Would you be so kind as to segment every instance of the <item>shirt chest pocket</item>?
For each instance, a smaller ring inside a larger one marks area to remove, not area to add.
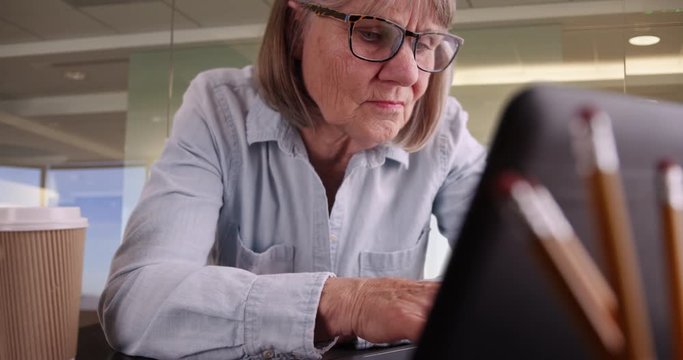
[[[360,253],[360,277],[397,277],[411,279],[422,279],[424,275],[424,266],[427,246],[430,229],[428,225],[422,231],[415,245],[410,248],[402,250],[390,252],[379,252],[365,251]]]
[[[234,266],[246,270],[258,275],[263,274],[290,273],[294,271],[294,261],[295,249],[293,246],[284,244],[275,244],[260,252],[255,252],[245,245],[238,231],[237,238],[236,261]]]

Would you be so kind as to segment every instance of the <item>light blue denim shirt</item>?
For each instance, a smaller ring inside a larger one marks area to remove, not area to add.
[[[200,74],[192,83],[175,118],[173,131],[158,162],[154,166],[138,205],[131,216],[121,246],[113,261],[109,280],[100,302],[99,314],[109,343],[124,353],[159,358],[174,358],[193,355],[200,358],[319,358],[323,352],[314,345],[314,325],[322,286],[329,276],[371,277],[388,276],[421,279],[428,240],[430,214],[436,215],[441,233],[453,243],[484,165],[485,151],[466,130],[466,114],[453,97],[448,99],[438,131],[423,149],[412,154],[392,145],[384,145],[353,155],[330,212],[324,186],[307,158],[307,151],[297,130],[264,103],[257,93],[251,67],[240,69],[213,70]]]

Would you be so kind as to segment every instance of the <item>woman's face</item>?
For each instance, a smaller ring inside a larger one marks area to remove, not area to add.
[[[317,127],[342,138],[348,138],[361,148],[368,148],[392,140],[409,120],[416,102],[424,94],[431,74],[418,70],[411,47],[411,38],[407,37],[397,55],[387,62],[375,63],[359,59],[352,54],[348,41],[348,24],[329,18],[310,14],[308,24],[303,34],[302,69],[306,89],[321,111],[322,119],[318,119]],[[444,30],[429,19],[421,9],[421,0],[400,0],[384,12],[372,15],[386,18],[413,31]],[[354,0],[338,11],[355,14],[362,13],[360,6],[364,0]]]

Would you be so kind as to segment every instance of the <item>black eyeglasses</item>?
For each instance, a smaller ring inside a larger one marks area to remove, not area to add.
[[[382,18],[371,16],[348,14],[343,13],[308,2],[298,1],[304,8],[313,12],[319,16],[330,17],[349,24],[349,44],[352,54],[361,59],[372,62],[382,62],[390,60],[397,54],[403,43],[406,36],[414,37],[415,39],[412,45],[413,54],[418,68],[426,72],[434,73],[444,71],[451,63],[465,40],[452,34],[433,32],[412,32],[393,22]]]

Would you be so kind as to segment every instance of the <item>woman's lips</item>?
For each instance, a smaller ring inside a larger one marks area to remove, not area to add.
[[[390,109],[392,110],[401,109],[404,107],[404,103],[400,101],[382,100],[375,100],[371,101],[367,101],[371,104],[380,108],[385,109]]]

